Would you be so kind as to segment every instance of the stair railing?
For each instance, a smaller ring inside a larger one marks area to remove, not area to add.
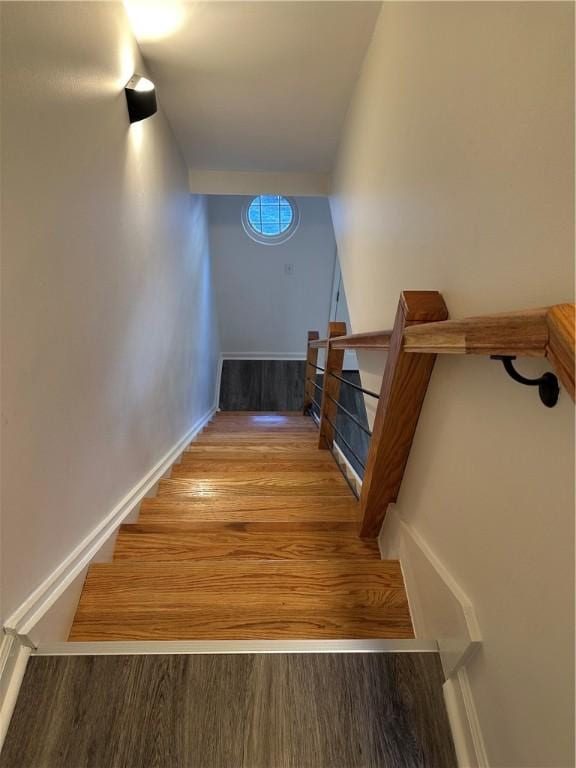
[[[448,311],[441,294],[435,291],[405,291],[401,294],[393,330],[347,335],[345,323],[330,323],[327,337],[321,340],[317,331],[308,334],[304,413],[318,409],[319,433],[319,448],[334,451],[334,443],[340,441],[364,469],[360,505],[360,536],[373,539],[378,536],[389,505],[397,500],[415,432],[437,354],[464,354],[485,355],[502,361],[509,372],[515,357],[548,357],[565,390],[575,399],[575,316],[573,304],[563,304],[539,309],[485,316],[456,321],[448,320]],[[371,392],[341,376],[345,349],[380,349],[388,352],[380,393]],[[339,402],[340,387],[343,383],[379,400],[371,432]],[[342,412],[372,437],[365,464],[335,424],[337,411]],[[558,398],[558,382],[555,374],[548,373],[538,379],[530,380],[518,375],[512,377],[524,384],[537,385],[543,403],[551,408]],[[325,367],[318,366],[318,352],[322,348],[325,354]],[[323,373],[322,386],[317,382],[318,372]],[[321,391],[320,403],[314,395]]]

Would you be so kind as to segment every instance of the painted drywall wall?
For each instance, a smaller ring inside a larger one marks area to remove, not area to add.
[[[263,189],[269,194],[278,194],[286,196],[328,196],[331,190],[331,175],[327,173],[311,173],[244,171],[220,171],[191,169],[189,173],[189,179],[190,191],[195,194],[218,195],[260,195]]]
[[[223,355],[237,356],[305,358],[307,331],[314,328],[324,333],[328,323],[335,256],[335,241],[327,198],[296,198],[300,219],[299,227],[287,242],[275,246],[257,243],[244,232],[241,220],[242,209],[253,198],[244,196],[209,196],[208,202],[211,251],[213,260],[214,282]],[[286,265],[292,265],[292,274],[286,274]]]
[[[3,618],[10,615],[213,404],[218,350],[211,295],[208,235],[203,198],[190,198],[186,168],[161,109],[149,120],[129,126],[123,87],[134,70],[142,72],[142,63],[121,3],[68,2],[60,3],[2,3],[2,578]]]
[[[440,289],[454,318],[573,301],[573,70],[573,5],[568,3],[446,3],[385,3],[355,93],[342,138],[331,203],[344,282],[354,332],[391,326],[401,289]],[[471,663],[468,672],[491,767],[573,766],[573,630],[574,454],[573,407],[565,391],[554,410],[543,408],[533,390],[513,383],[498,364],[485,358],[438,359],[397,505],[402,516],[422,536],[474,603],[484,640],[482,651]],[[366,384],[374,387],[383,361],[360,356]],[[547,369],[546,361],[520,361],[518,367],[529,376]]]

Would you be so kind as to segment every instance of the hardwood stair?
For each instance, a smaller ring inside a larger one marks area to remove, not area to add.
[[[218,413],[182,456],[169,478],[160,481],[156,497],[143,500],[138,522],[120,526],[112,562],[90,566],[70,634],[72,641],[125,640],[297,639],[412,638],[413,632],[399,562],[381,560],[376,542],[358,538],[358,503],[329,453],[317,449],[318,433],[310,418],[294,413]]]

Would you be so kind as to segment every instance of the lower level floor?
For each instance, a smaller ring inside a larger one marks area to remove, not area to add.
[[[453,768],[456,762],[442,695],[442,671],[437,653],[393,653],[246,654],[35,656],[30,659],[0,761],[0,768],[293,768]]]

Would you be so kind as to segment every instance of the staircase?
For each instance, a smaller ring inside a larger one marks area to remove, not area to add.
[[[156,497],[143,500],[137,524],[121,525],[112,562],[90,566],[69,638],[74,641],[163,640],[337,639],[410,638],[414,637],[399,562],[381,560],[377,542],[359,539],[358,503],[329,451],[318,451],[318,432],[311,418],[295,413],[220,412],[183,454],[181,462],[173,467],[171,478],[161,480]]]

